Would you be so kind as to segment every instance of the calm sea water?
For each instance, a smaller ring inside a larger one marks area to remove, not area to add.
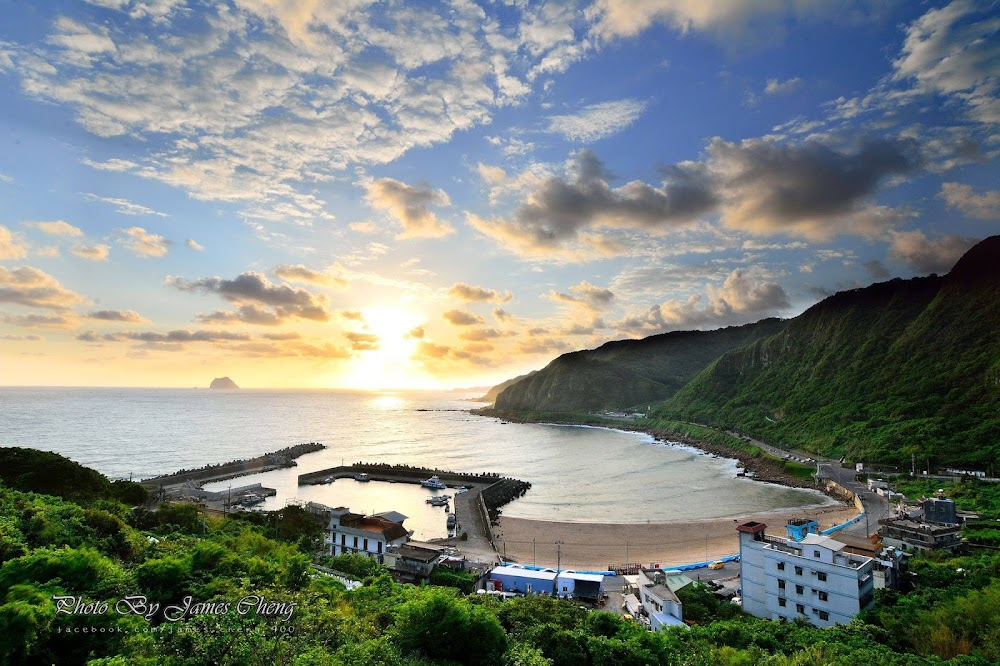
[[[295,477],[305,472],[358,461],[399,463],[469,472],[493,471],[532,482],[529,494],[504,508],[505,515],[527,518],[589,522],[646,522],[728,517],[779,509],[823,504],[828,500],[817,492],[786,488],[737,478],[734,461],[710,457],[688,447],[660,444],[645,435],[597,428],[506,423],[465,413],[473,405],[455,393],[402,392],[377,394],[329,391],[61,388],[0,388],[0,446],[23,446],[58,452],[113,477],[139,478],[252,456],[308,441],[322,441],[329,449],[299,458],[297,467],[207,486],[213,489],[258,482],[279,490],[265,507],[280,507],[293,496],[368,511],[398,510],[416,519],[409,526],[418,528],[418,537],[438,536],[444,529],[444,512],[422,504],[427,491],[413,486],[342,481],[326,486],[298,488]]]

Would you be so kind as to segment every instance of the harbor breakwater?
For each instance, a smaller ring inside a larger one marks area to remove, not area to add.
[[[200,484],[225,480],[247,475],[296,466],[295,459],[303,455],[323,450],[326,446],[317,442],[310,442],[289,447],[253,458],[203,466],[196,469],[183,469],[174,473],[150,478],[140,481],[144,485],[155,488],[192,483]]]

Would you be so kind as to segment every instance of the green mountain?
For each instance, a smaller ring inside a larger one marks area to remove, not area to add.
[[[542,369],[512,383],[497,395],[495,403],[497,411],[587,412],[633,408],[645,411],[649,405],[670,397],[710,363],[725,352],[782,330],[787,322],[776,319],[767,319],[753,324],[710,331],[685,331],[666,333],[639,340],[624,340],[607,343],[596,349],[563,354]]]
[[[507,380],[489,389],[483,396],[476,400],[478,402],[485,402],[494,403],[498,395],[508,387],[520,381],[537,373],[538,371],[536,370]]]
[[[922,469],[928,459],[931,466],[965,465],[987,470],[1000,459],[1000,236],[993,236],[973,247],[947,275],[891,281],[835,294],[790,321],[782,331],[724,354],[656,410],[653,417],[688,420],[739,431],[769,442],[847,456],[854,461],[894,462],[909,468],[912,454]]]

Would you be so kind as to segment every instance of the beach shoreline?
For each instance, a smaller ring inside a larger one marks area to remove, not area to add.
[[[821,530],[844,522],[856,516],[858,512],[852,503],[839,503],[835,505],[754,513],[736,518],[704,519],[663,522],[633,523],[588,523],[526,519],[502,516],[494,529],[497,549],[506,561],[543,566],[569,568],[583,570],[606,570],[609,566],[636,564],[666,568],[725,557],[740,552],[735,526],[751,520],[768,524],[770,534],[784,537],[787,520],[794,518],[810,518],[818,521]]]

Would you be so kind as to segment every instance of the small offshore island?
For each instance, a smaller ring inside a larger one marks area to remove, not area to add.
[[[239,389],[240,387],[230,378],[228,376],[224,377],[213,379],[209,387],[211,389]]]

